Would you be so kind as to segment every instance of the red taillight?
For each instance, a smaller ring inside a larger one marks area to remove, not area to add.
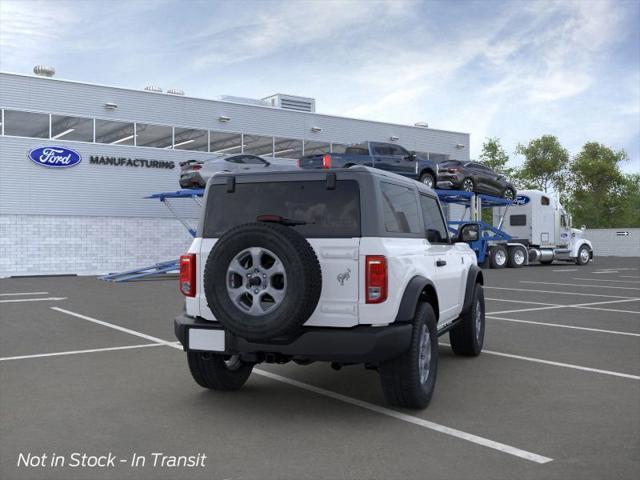
[[[297,164],[298,168],[301,168],[301,159],[297,159]]]
[[[382,303],[387,299],[388,287],[388,274],[386,257],[377,255],[368,256],[365,261],[365,275],[366,303]]]
[[[196,171],[201,169],[202,167],[202,165],[194,165],[191,167],[191,171],[192,170]]]
[[[179,289],[182,294],[188,297],[195,297],[196,293],[196,255],[194,254],[181,255],[179,263],[180,268],[179,279]]]
[[[462,168],[457,168],[457,167],[455,168],[449,168],[448,171],[450,173],[456,173],[462,170],[460,169]]]
[[[327,169],[331,168],[331,155],[329,154],[324,154],[322,158],[322,162],[323,169]]]

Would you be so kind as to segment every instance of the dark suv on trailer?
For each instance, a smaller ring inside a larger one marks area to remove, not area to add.
[[[516,196],[516,189],[508,180],[504,175],[497,173],[491,169],[477,162],[466,162],[455,160],[447,160],[439,164],[437,188],[446,188],[480,193],[502,197],[509,200],[514,200]]]

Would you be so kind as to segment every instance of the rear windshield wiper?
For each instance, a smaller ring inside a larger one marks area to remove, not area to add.
[[[257,222],[277,223],[286,226],[291,226],[306,225],[310,222],[303,221],[305,220],[290,219],[277,215],[260,215],[256,217]]]

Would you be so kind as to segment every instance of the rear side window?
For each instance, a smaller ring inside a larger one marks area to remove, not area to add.
[[[511,215],[510,218],[510,226],[525,226],[526,224],[526,215],[522,214],[518,215]]]
[[[227,185],[212,185],[208,194],[203,234],[204,238],[216,238],[231,228],[240,224],[256,222],[259,215],[276,215],[292,220],[306,222],[306,224],[291,227],[307,238],[360,237],[360,204],[358,183],[353,180],[337,180],[335,190],[328,190],[326,181],[251,183],[236,183],[235,192],[227,192]]]
[[[363,147],[350,147],[346,148],[345,153],[347,155],[357,155],[368,156],[369,152],[367,148]]]
[[[425,227],[425,235],[428,241],[432,243],[449,243],[449,237],[445,223],[436,199],[425,195],[420,195],[420,201]]]
[[[396,233],[421,233],[421,227],[416,196],[414,191],[407,187],[381,182],[381,186],[383,209],[385,228],[387,232]]]

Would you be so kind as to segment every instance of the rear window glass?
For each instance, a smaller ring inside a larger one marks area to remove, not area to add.
[[[360,204],[358,183],[353,180],[337,180],[335,190],[328,190],[326,181],[254,183],[237,183],[234,192],[227,192],[227,185],[212,185],[208,195],[203,237],[208,238],[218,237],[231,228],[240,224],[256,222],[259,215],[276,215],[291,220],[307,222],[304,224],[291,227],[307,238],[360,237]]]

